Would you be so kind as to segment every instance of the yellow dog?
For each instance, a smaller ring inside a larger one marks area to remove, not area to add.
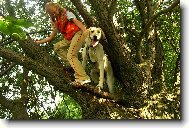
[[[115,80],[112,68],[111,63],[108,59],[106,54],[104,52],[103,47],[100,43],[100,40],[104,38],[105,38],[104,32],[103,32],[101,28],[91,27],[89,29],[89,34],[85,40],[86,43],[82,53],[82,57],[83,59],[82,64],[85,69],[86,65],[86,62],[88,57],[87,54],[89,55],[89,59],[93,62],[95,62],[96,67],[95,65],[94,69],[92,69],[90,75],[91,75],[91,79],[95,82],[93,83],[98,83],[97,87],[103,89],[103,84],[105,80],[108,86],[110,94],[114,92],[113,85],[114,87],[114,82]],[[105,78],[104,73],[106,73],[106,78]]]

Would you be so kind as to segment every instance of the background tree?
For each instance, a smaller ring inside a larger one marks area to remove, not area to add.
[[[34,44],[32,38],[39,39],[48,36],[51,31],[48,15],[44,11],[44,6],[47,0],[34,0],[26,2],[22,0],[15,1],[13,0],[0,1],[2,15],[4,19],[0,20],[0,67],[1,71],[0,76],[0,114],[1,118],[14,119],[180,119],[180,22],[180,8],[179,4],[180,0],[118,0],[70,0],[66,1],[60,0],[58,2],[72,11],[81,20],[85,23],[87,27],[93,26],[102,27],[107,39],[101,42],[112,64],[115,75],[117,79],[115,86],[116,95],[112,96],[105,92],[96,92],[93,85],[87,85],[83,87],[76,86],[71,82],[74,80],[72,68],[65,67],[63,62],[53,51],[53,43],[62,39],[61,35],[47,45],[45,44],[39,46]],[[91,65],[89,63],[87,71],[90,70]]]

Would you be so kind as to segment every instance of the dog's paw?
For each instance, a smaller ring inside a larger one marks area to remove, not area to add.
[[[79,87],[83,86],[79,83],[75,81],[70,83],[75,87]]]
[[[97,85],[94,89],[94,92],[98,92],[97,93],[101,92],[101,88],[98,86]]]
[[[95,88],[95,92],[101,92],[103,88],[103,84],[98,84]]]
[[[98,84],[97,87],[100,87],[98,88],[103,89],[103,84]]]

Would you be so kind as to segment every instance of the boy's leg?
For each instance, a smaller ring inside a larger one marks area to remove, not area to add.
[[[90,78],[86,73],[81,63],[78,59],[78,53],[83,44],[83,43],[85,39],[85,34],[84,36],[80,30],[79,32],[77,32],[73,38],[72,38],[70,46],[68,50],[68,52],[67,56],[68,60],[73,68],[75,72],[75,75],[76,81],[90,80]]]
[[[67,55],[69,46],[70,45],[68,41],[64,40],[57,42],[54,46],[54,50],[57,54],[63,61],[66,65],[70,65],[67,59]]]

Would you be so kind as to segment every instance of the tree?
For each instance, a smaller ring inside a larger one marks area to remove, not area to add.
[[[82,112],[82,116],[77,116],[77,118],[88,119],[180,119],[180,46],[180,9],[179,4],[180,0],[170,1],[155,0],[151,1],[147,0],[111,0],[107,1],[103,0],[86,0],[81,2],[81,0],[72,0],[65,2],[60,0],[59,3],[67,7],[85,23],[87,27],[94,26],[101,27],[106,36],[106,40],[101,42],[112,64],[117,81],[115,90],[116,94],[112,96],[104,91],[100,92],[96,92],[93,85],[79,86],[72,83],[74,73],[72,69],[64,66],[64,64],[52,50],[53,43],[62,38],[60,35],[52,42],[48,45],[44,45],[38,46],[34,44],[32,38],[42,38],[47,36],[51,30],[47,15],[43,11],[44,4],[48,1],[36,1],[30,6],[22,0],[15,2],[8,0],[0,4],[4,5],[2,11],[6,19],[0,21],[1,30],[0,52],[1,62],[1,75],[0,106],[2,118],[25,119],[41,119],[74,118],[74,116],[68,117],[64,114],[69,112],[65,109],[68,108],[70,115],[70,110],[77,112]],[[44,108],[44,101],[47,105],[49,95],[53,99],[62,92],[61,97],[68,97],[66,101],[64,100],[54,109],[50,107]],[[28,26],[32,25],[27,22],[32,22],[34,28]],[[28,28],[26,34],[23,27]],[[40,13],[34,13],[37,9]],[[53,114],[58,111],[62,111],[57,114]],[[72,105],[80,107],[69,107]],[[41,100],[42,96],[46,100]],[[69,106],[65,103],[69,101]],[[67,107],[60,107],[66,105]]]

